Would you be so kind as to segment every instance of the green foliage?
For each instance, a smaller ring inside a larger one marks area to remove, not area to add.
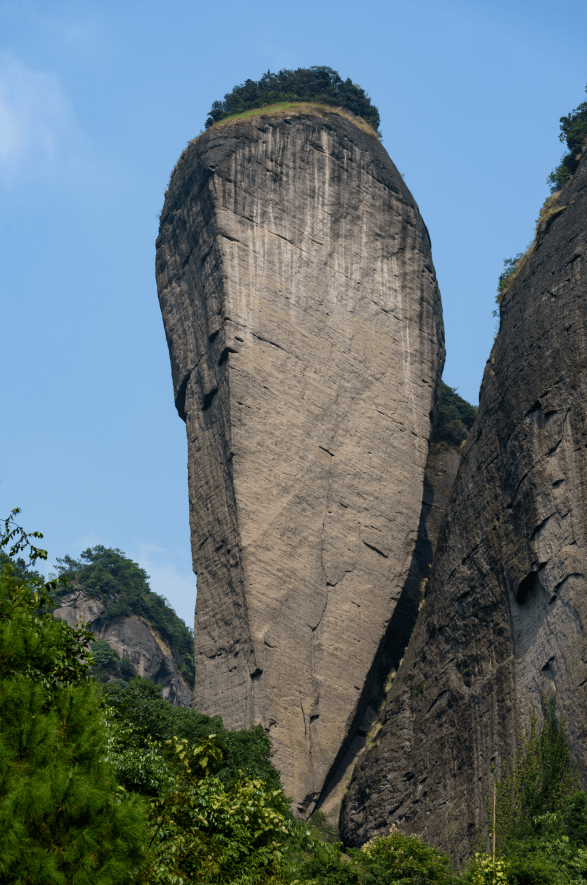
[[[360,868],[348,855],[343,854],[342,843],[338,841],[322,815],[318,812],[314,814],[310,821],[290,820],[289,837],[285,846],[285,868],[284,881],[294,883],[312,883],[312,885],[360,885]]]
[[[119,678],[125,682],[127,682],[137,674],[131,661],[125,658],[121,660],[117,651],[106,640],[95,640],[91,646],[91,651],[93,660],[92,675],[100,682],[107,682],[111,676]]]
[[[461,880],[469,885],[507,885],[508,881],[508,877],[507,873],[508,869],[507,863],[504,858],[500,857],[493,858],[482,852],[476,852],[466,868]]]
[[[579,885],[583,885],[587,878],[587,850],[573,843],[565,831],[563,816],[555,813],[549,813],[532,818],[532,831],[523,838],[513,837],[507,841],[507,859],[508,881],[512,885]]]
[[[538,730],[536,710],[531,711],[530,732],[524,736],[520,731],[516,758],[503,761],[501,773],[496,785],[496,845],[498,852],[505,850],[509,839],[531,837],[535,831],[535,819],[549,813],[558,813],[565,810],[570,800],[580,789],[580,781],[576,766],[572,761],[563,722],[557,721],[555,699],[548,700],[542,697],[543,726]],[[487,800],[488,819],[492,820],[492,799]]]
[[[173,788],[163,796],[152,800],[150,814],[151,836],[147,866],[141,870],[138,881],[147,885],[169,885],[173,883],[194,882],[216,885],[227,883],[234,885],[254,885],[272,882],[283,871],[284,857],[282,848],[283,836],[288,834],[288,804],[280,789],[272,790],[261,780],[240,776],[226,785],[213,772],[221,765],[223,753],[215,735],[211,735],[190,748],[187,740],[173,739],[165,743],[165,757],[176,776]]]
[[[0,569],[0,833],[0,885],[113,885],[128,882],[144,856],[145,817],[140,798],[126,795],[118,788],[112,771],[105,760],[106,732],[94,683],[88,679],[89,663],[85,644],[92,635],[85,629],[74,630],[51,616],[51,597],[57,582],[44,583],[32,573],[39,551],[28,540],[40,533],[27,534],[14,524],[14,510],[0,535],[0,547],[8,547],[12,556],[31,545],[30,563],[23,568],[4,562]]]
[[[498,282],[496,298],[496,303],[500,304],[503,295],[510,283],[514,274],[518,268],[519,263],[524,254],[520,252],[515,256],[504,260],[504,269],[500,275]]]
[[[98,545],[82,552],[78,561],[67,555],[57,559],[56,571],[62,578],[80,585],[91,595],[104,601],[106,606],[101,618],[104,626],[130,614],[142,617],[151,624],[169,646],[177,668],[191,687],[194,683],[193,634],[165,600],[150,589],[146,572],[119,550]]]
[[[419,837],[405,834],[393,827],[388,835],[376,837],[363,845],[358,856],[359,865],[364,869],[361,879],[362,885],[388,885],[388,883],[435,883],[439,885],[452,885],[458,881],[448,857],[441,852],[427,845]]]
[[[587,137],[587,102],[583,102],[568,115],[560,118],[560,141],[567,144],[568,152],[562,158],[560,164],[549,175],[547,181],[552,193],[560,190],[570,179],[578,166],[580,153]]]
[[[271,763],[271,743],[260,725],[245,731],[229,731],[224,728],[220,717],[209,717],[188,708],[173,707],[160,696],[160,687],[143,678],[136,677],[131,680],[127,689],[109,682],[103,689],[105,703],[109,706],[108,716],[110,723],[116,723],[129,729],[126,740],[121,738],[120,751],[123,756],[132,750],[139,752],[152,749],[155,741],[161,744],[175,737],[188,742],[188,746],[194,746],[214,731],[224,748],[224,758],[216,776],[225,784],[243,774],[263,781],[272,789],[280,789],[279,775]],[[126,787],[141,792],[140,777],[128,770],[127,763],[123,760],[122,767],[117,769],[119,778]]]
[[[444,441],[458,446],[465,439],[475,419],[477,412],[477,408],[468,403],[457,394],[456,389],[450,387],[442,382],[440,407],[433,439],[436,442]]]
[[[348,78],[344,82],[336,71],[326,66],[313,66],[307,69],[301,68],[294,70],[282,69],[278,73],[266,72],[258,82],[248,79],[242,84],[234,87],[231,93],[226,94],[223,101],[214,101],[205,124],[206,130],[215,123],[229,116],[251,109],[283,102],[310,101],[346,108],[357,116],[362,118],[378,132],[380,121],[379,113],[363,89]]]

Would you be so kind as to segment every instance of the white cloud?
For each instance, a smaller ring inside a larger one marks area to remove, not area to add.
[[[0,53],[0,176],[5,183],[10,183],[23,177],[34,178],[58,175],[71,171],[73,165],[78,165],[83,153],[85,139],[76,122],[74,111],[62,88],[58,78],[54,73],[35,70],[26,66],[10,53]]]

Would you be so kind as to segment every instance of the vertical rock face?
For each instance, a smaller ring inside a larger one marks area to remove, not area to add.
[[[402,665],[389,694],[378,744],[358,765],[342,811],[343,838],[356,845],[394,822],[463,858],[472,851],[476,828],[483,825],[484,801],[494,786],[492,768],[514,752],[518,725],[527,726],[531,704],[540,709],[540,692],[556,695],[558,713],[566,719],[571,746],[583,774],[587,765],[587,645],[584,628],[587,614],[587,157],[585,153],[578,170],[539,229],[535,248],[501,303],[501,328],[484,375],[478,416],[463,456],[447,521],[443,528],[430,588]]]
[[[157,283],[170,353],[177,409],[187,424],[191,539],[198,589],[195,620],[196,683],[193,704],[201,712],[221,715],[227,728],[242,728],[260,722],[270,733],[285,789],[300,814],[311,810],[363,717],[382,639],[406,580],[417,536],[431,417],[437,402],[444,350],[440,299],[431,258],[429,237],[412,196],[380,143],[335,113],[320,116],[262,117],[214,128],[191,143],[174,172],[166,198],[157,245]]]

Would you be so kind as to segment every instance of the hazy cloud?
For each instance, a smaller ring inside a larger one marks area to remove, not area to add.
[[[82,160],[84,145],[84,137],[76,123],[74,111],[62,88],[58,78],[54,73],[39,71],[26,66],[11,54],[0,53],[0,177],[6,184],[24,177],[33,178],[58,175],[68,172]]]

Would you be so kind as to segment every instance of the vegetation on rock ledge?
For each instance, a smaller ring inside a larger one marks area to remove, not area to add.
[[[284,102],[311,102],[345,108],[368,123],[378,133],[380,122],[379,112],[363,89],[348,78],[344,82],[338,73],[328,66],[313,66],[307,69],[301,67],[295,70],[283,69],[276,73],[267,71],[258,82],[248,79],[242,84],[237,86],[220,101],[214,101],[205,124],[206,130],[215,123],[233,115],[252,109]]]
[[[560,130],[559,140],[567,145],[568,151],[562,158],[559,165],[548,177],[547,182],[550,186],[552,193],[559,191],[571,178],[578,166],[581,152],[587,138],[587,102],[583,102],[566,116],[560,118]]]
[[[527,260],[534,250],[539,232],[545,228],[566,207],[557,204],[557,198],[560,192],[570,180],[578,167],[581,155],[587,142],[587,102],[583,102],[566,116],[560,118],[560,130],[559,140],[567,145],[568,151],[563,157],[560,164],[550,174],[547,179],[551,193],[542,206],[536,224],[536,234],[525,252],[521,252],[511,258],[504,259],[504,268],[499,278],[495,300],[498,307],[493,311],[493,316],[499,316],[499,307],[503,297],[524,266]]]

